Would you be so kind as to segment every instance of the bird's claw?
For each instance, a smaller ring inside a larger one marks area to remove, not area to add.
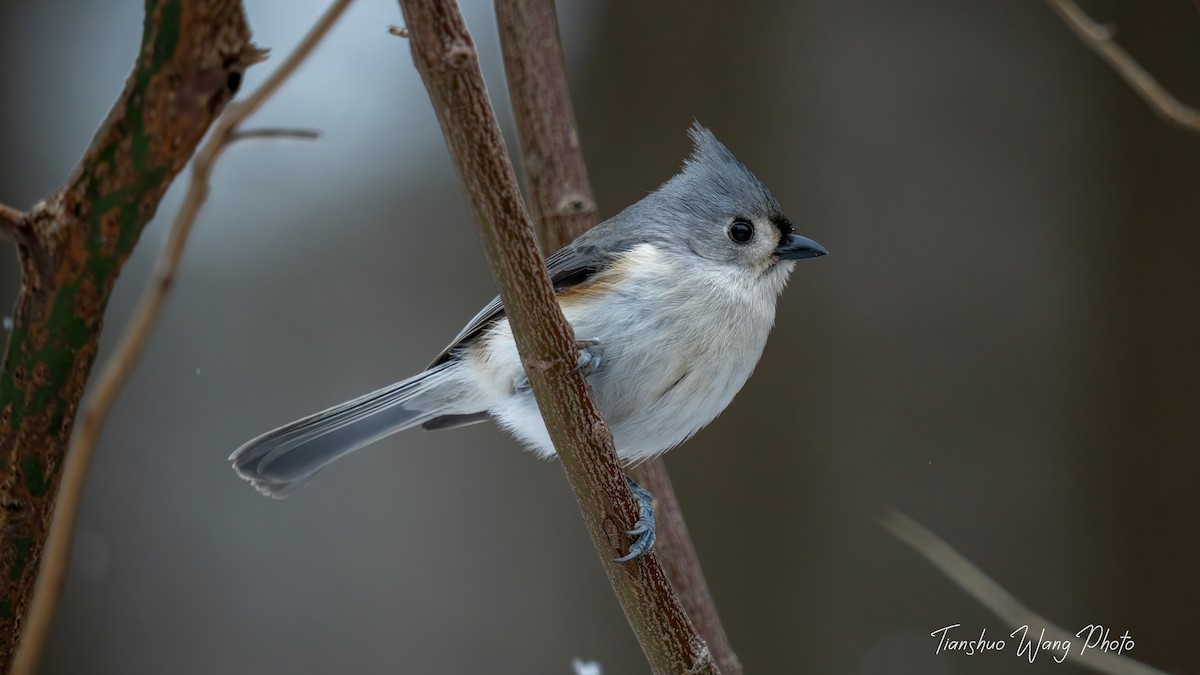
[[[583,372],[584,376],[587,377],[596,371],[600,366],[602,359],[601,355],[590,348],[601,345],[600,339],[594,338],[588,339],[576,340],[576,345],[580,351],[576,366],[572,372]]]
[[[631,479],[626,478],[627,484],[635,499],[639,508],[638,518],[632,529],[625,532],[634,538],[629,547],[629,551],[627,555],[614,559],[613,562],[622,563],[628,562],[637,558],[652,550],[656,540],[653,503],[653,497],[649,491],[639,485]]]

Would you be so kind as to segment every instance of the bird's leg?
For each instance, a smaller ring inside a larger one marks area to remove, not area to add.
[[[653,497],[650,492],[626,476],[627,484],[637,503],[639,510],[638,518],[634,525],[633,529],[627,531],[633,538],[627,555],[614,559],[614,562],[623,563],[631,561],[652,550],[656,540],[656,534],[653,503]]]
[[[598,352],[591,349],[600,345],[600,340],[596,338],[577,339],[575,343],[580,353],[573,372],[583,372],[585,377],[589,376],[597,370],[600,366],[602,358]],[[526,392],[530,390],[528,379],[523,373],[515,382],[514,387],[517,392]]]

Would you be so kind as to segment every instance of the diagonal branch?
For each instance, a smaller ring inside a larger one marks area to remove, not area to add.
[[[1063,20],[1085,45],[1107,62],[1162,120],[1191,132],[1200,133],[1200,111],[1181,102],[1171,94],[1115,41],[1113,30],[1093,20],[1072,0],[1046,0],[1049,5]],[[1200,10],[1200,0],[1196,1]]]
[[[570,96],[554,0],[495,0],[505,68],[529,191],[528,204],[545,252],[559,249],[598,223],[598,212],[584,161]],[[639,465],[631,471],[638,482],[655,496],[659,558],[686,611],[709,647],[723,675],[738,675],[743,671],[721,623],[663,460],[655,459]]]
[[[255,138],[316,138],[315,132],[305,130],[271,129],[240,130],[241,124],[269,98],[309,55],[352,1],[336,0],[296,48],[260,87],[243,101],[231,105],[217,121],[207,142],[196,155],[186,195],[169,231],[151,280],[147,285],[118,344],[93,385],[93,389],[80,414],[64,463],[62,483],[36,591],[13,672],[18,675],[32,675],[35,671],[67,571],[71,544],[87,474],[96,443],[112,407],[137,362],[166,302],[194,223],[209,193],[211,173],[215,162],[229,145],[239,140]]]
[[[1045,640],[1071,642],[1081,636],[1073,636],[1025,606],[1006,590],[939,537],[899,511],[889,508],[881,520],[883,527],[920,554],[965,591],[1012,628],[1042,626],[1046,630]],[[1068,652],[1067,658],[1075,664],[1106,675],[1167,675],[1164,672],[1124,656],[1095,649]]]
[[[711,654],[689,620],[653,553],[621,566],[610,561],[625,541],[624,533],[635,520],[636,508],[613,449],[612,437],[591,400],[590,389],[582,374],[574,371],[576,351],[574,337],[559,307],[536,244],[535,239],[479,68],[477,51],[454,0],[400,0],[414,61],[429,92],[453,162],[474,209],[485,248],[532,389],[595,546],[624,611],[655,673],[717,673]]]

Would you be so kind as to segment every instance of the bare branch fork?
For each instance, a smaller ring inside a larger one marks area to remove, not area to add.
[[[590,389],[582,374],[574,371],[576,347],[545,270],[479,68],[477,52],[454,0],[400,0],[414,61],[429,92],[453,162],[474,209],[483,243],[532,389],[595,546],[619,600],[655,674],[718,673],[713,657],[687,616],[655,555],[649,554],[623,566],[609,562],[626,541],[624,533],[635,522],[636,507],[615,454],[611,436],[591,399]]]
[[[217,121],[207,142],[196,156],[186,195],[169,231],[165,245],[153,273],[113,354],[105,365],[81,413],[63,464],[61,488],[32,604],[22,631],[21,645],[12,672],[21,675],[31,675],[35,672],[68,567],[71,540],[78,514],[85,481],[96,442],[112,406],[136,364],[164,306],[197,215],[208,195],[210,177],[214,163],[229,145],[240,140],[262,138],[314,139],[319,134],[310,130],[284,129],[263,129],[241,130],[241,125],[294,73],[349,5],[350,0],[336,0],[296,48],[255,92],[242,101],[231,105]],[[265,59],[265,51],[247,57],[247,65]]]
[[[495,0],[502,52],[527,181],[529,210],[546,253],[559,249],[598,223],[598,212],[586,169],[570,97],[554,0]],[[663,460],[645,462],[632,471],[636,480],[655,496],[659,558],[685,610],[707,644],[723,675],[740,675],[742,667],[727,638],[699,562]]]
[[[1200,134],[1200,111],[1181,102],[1171,94],[1115,41],[1113,28],[1095,22],[1072,0],[1047,0],[1048,4],[1062,19],[1086,46],[1107,62],[1161,119],[1180,128]],[[1196,5],[1200,10],[1200,0]]]

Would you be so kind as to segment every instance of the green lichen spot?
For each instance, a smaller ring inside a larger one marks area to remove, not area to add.
[[[45,363],[50,379],[46,384],[37,388],[28,407],[29,414],[40,415],[50,401],[56,400],[59,392],[69,376],[72,368],[74,355],[81,345],[88,339],[89,333],[83,322],[76,317],[74,304],[79,280],[63,287],[55,299],[47,323],[52,335],[57,333],[58,339],[51,339],[45,347],[36,355],[34,363]]]
[[[181,0],[168,0],[162,7],[161,19],[154,49],[154,57],[153,68],[156,72],[165,62],[173,56],[178,45],[181,33],[182,15],[182,5]]]
[[[142,107],[144,103],[144,96],[151,80],[173,56],[180,40],[182,19],[182,6],[180,0],[170,0],[162,4],[149,63],[140,62],[135,78],[135,84],[129,106],[126,112],[126,120],[132,132],[132,143],[130,149],[132,163],[139,173],[144,173],[149,170],[145,163],[150,154],[150,139],[145,133]],[[148,20],[155,8],[147,1],[146,15]],[[148,35],[150,31],[146,30],[143,35]]]
[[[19,428],[24,418],[26,399],[24,390],[18,388],[14,376],[16,369],[22,367],[28,371],[28,359],[24,351],[28,338],[28,330],[24,321],[15,324],[9,337],[5,361],[8,365],[0,375],[0,407],[11,405],[10,428],[14,430]]]
[[[33,541],[28,537],[19,537],[14,539],[13,544],[15,551],[15,558],[9,574],[10,580],[15,581],[21,578],[25,570]]]
[[[24,485],[31,495],[38,498],[44,497],[48,490],[48,485],[45,479],[40,458],[35,455],[28,455],[21,459],[21,467]]]

